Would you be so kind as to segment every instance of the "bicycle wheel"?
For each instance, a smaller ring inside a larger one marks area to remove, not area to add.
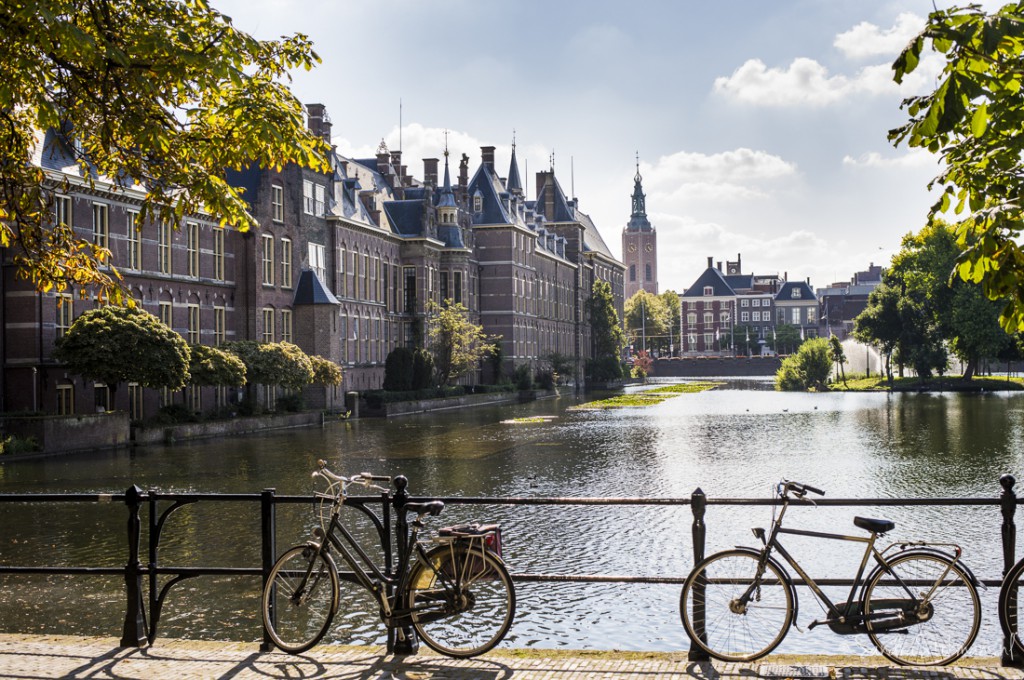
[[[795,604],[789,580],[782,570],[772,562],[766,562],[763,573],[758,574],[759,554],[753,551],[729,550],[712,555],[697,565],[685,581],[680,599],[681,618],[690,639],[710,655],[721,660],[737,662],[750,661],[766,655],[783,640],[792,621]]]
[[[1019,627],[1018,600],[1021,587],[1024,583],[1024,560],[1020,560],[1012,566],[1002,582],[999,595],[998,608],[1000,625],[1006,639],[1010,640],[1011,648],[1008,650],[1013,658],[1024,656],[1024,645],[1019,636]]]
[[[320,640],[328,629],[337,611],[339,602],[339,576],[333,560],[324,553],[320,553],[314,544],[292,547],[280,557],[271,570],[262,598],[262,612],[265,629],[277,647],[284,651],[295,654],[308,650]],[[272,607],[276,616],[271,616]]]
[[[501,561],[488,552],[459,545],[444,545],[427,552],[427,564],[419,560],[410,575],[408,601],[413,626],[425,644],[439,653],[454,657],[468,657],[481,654],[491,649],[501,641],[511,626],[515,611],[515,590],[508,572]]]
[[[898,555],[888,562],[894,576],[879,568],[865,589],[864,610],[867,633],[874,644],[886,658],[903,665],[945,665],[961,657],[973,643],[980,627],[980,605],[978,593],[967,574],[951,559],[943,555],[919,552]]]

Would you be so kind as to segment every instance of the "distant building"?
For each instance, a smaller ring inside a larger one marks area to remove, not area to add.
[[[658,294],[657,257],[657,235],[646,214],[645,194],[642,189],[642,180],[638,161],[632,198],[632,213],[629,221],[622,234],[622,243],[623,263],[626,269],[625,299],[629,299],[640,290],[653,294]]]
[[[816,291],[820,301],[821,331],[823,336],[835,335],[841,339],[845,339],[851,335],[854,329],[855,319],[865,310],[871,292],[881,284],[883,271],[882,267],[871,263],[867,270],[854,273],[849,282],[838,282]]]

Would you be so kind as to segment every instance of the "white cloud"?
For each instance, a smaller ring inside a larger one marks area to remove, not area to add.
[[[916,149],[899,156],[891,157],[885,157],[877,152],[869,152],[856,157],[846,155],[842,161],[842,165],[857,168],[865,168],[876,169],[895,168],[899,169],[928,167],[936,165],[939,161],[935,155],[923,150]]]
[[[738,183],[785,178],[796,174],[796,167],[777,156],[768,153],[747,148],[740,148],[735,150],[710,155],[690,152],[679,152],[660,158],[655,165],[642,167],[646,185],[650,181],[651,186],[675,186],[682,183]]]
[[[926,20],[922,17],[912,13],[901,13],[892,28],[882,29],[876,25],[868,22],[861,22],[849,30],[836,36],[833,45],[849,58],[860,59],[877,56],[895,57],[924,27]]]

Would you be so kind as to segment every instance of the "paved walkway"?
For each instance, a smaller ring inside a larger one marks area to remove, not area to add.
[[[502,650],[474,659],[458,660],[427,654],[404,657],[387,656],[382,648],[319,646],[302,656],[259,652],[256,644],[160,640],[148,649],[120,649],[117,639],[88,637],[0,635],[0,678],[48,679],[53,678],[85,678],[131,680],[187,680],[193,678],[238,679],[285,679],[304,678],[358,680],[587,680],[692,678],[696,680],[749,680],[753,678],[831,678],[837,680],[903,680],[930,679],[1024,680],[1024,671],[1001,667],[994,658],[967,659],[956,666],[934,669],[920,669],[880,666],[881,658],[851,658],[805,657],[799,660],[808,665],[791,665],[785,657],[769,658],[753,665],[687,662],[685,654],[557,652]]]

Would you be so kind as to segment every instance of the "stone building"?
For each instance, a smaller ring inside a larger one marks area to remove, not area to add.
[[[646,197],[642,189],[642,178],[637,161],[634,189],[632,196],[632,211],[630,219],[622,234],[622,244],[623,262],[627,270],[627,277],[625,287],[625,298],[629,299],[640,290],[653,294],[658,294],[657,259],[657,234],[646,215]]]
[[[562,190],[552,170],[537,174],[537,198],[527,201],[513,150],[507,178],[495,170],[494,147],[482,147],[479,167],[470,180],[468,156],[461,157],[454,181],[446,150],[441,177],[438,158],[423,159],[423,180],[412,177],[399,152],[382,145],[373,159],[350,159],[332,150],[328,174],[292,166],[277,170],[256,168],[229,173],[229,181],[241,187],[261,228],[241,233],[205,215],[188,216],[177,228],[138,218],[143,195],[99,181],[90,189],[62,137],[47,132],[33,161],[43,168],[54,196],[53,219],[71,223],[79,236],[108,246],[132,296],[190,342],[215,345],[234,340],[287,341],[342,365],[345,377],[342,388],[309,387],[304,395],[308,406],[340,409],[342,391],[381,388],[386,355],[397,346],[423,344],[432,303],[461,302],[488,334],[501,335],[505,373],[522,364],[542,369],[551,353],[566,355],[577,367],[575,378],[582,379],[582,365],[592,354],[585,305],[595,279],[610,280],[621,318],[625,266],[611,255],[591,219]],[[109,390],[68,373],[52,357],[54,342],[95,301],[39,292],[15,276],[10,253],[5,254],[0,296],[4,330],[0,340],[0,410],[71,414],[113,409],[128,410],[134,420],[150,417],[163,405],[180,402],[196,412],[232,407],[241,396],[239,389],[189,388],[180,394],[131,386],[117,391],[117,404],[109,403]],[[307,106],[309,128],[329,142],[332,125],[322,104]],[[273,408],[280,391],[263,385],[245,388],[263,404]],[[470,385],[485,378],[482,369],[462,380]]]

